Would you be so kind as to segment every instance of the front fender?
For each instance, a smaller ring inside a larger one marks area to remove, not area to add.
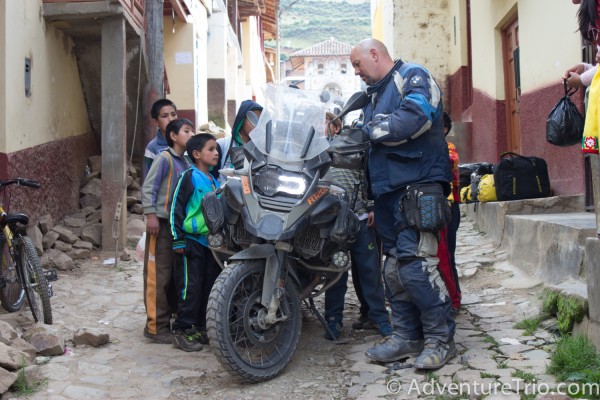
[[[271,244],[265,243],[267,244],[262,244],[253,246],[245,249],[235,254],[228,259],[230,260],[244,260],[261,259],[265,259],[275,254],[275,247]]]
[[[229,260],[246,260],[265,259],[265,272],[263,280],[263,284],[261,298],[261,304],[268,308],[269,308],[273,299],[274,290],[277,283],[277,279],[281,265],[278,263],[278,259],[275,248],[272,244],[262,244],[247,248],[233,255]]]

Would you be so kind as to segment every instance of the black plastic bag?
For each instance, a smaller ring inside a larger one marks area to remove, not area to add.
[[[481,162],[479,163],[474,163],[460,164],[459,168],[460,188],[471,185],[471,177],[474,172],[477,175],[482,176],[488,174],[493,174],[494,165],[490,163],[486,162]]]
[[[581,143],[584,127],[584,118],[569,97],[578,90],[568,91],[566,83],[566,79],[564,79],[564,85],[565,95],[559,101],[551,111],[546,122],[546,140],[551,144],[562,147],[569,146]]]

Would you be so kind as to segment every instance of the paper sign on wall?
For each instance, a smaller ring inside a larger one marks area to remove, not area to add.
[[[175,63],[178,64],[192,64],[192,53],[190,52],[176,52],[175,55]]]

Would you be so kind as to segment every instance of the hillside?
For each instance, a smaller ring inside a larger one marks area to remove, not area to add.
[[[286,59],[288,53],[308,47],[333,37],[338,41],[352,45],[365,38],[371,36],[370,7],[370,0],[281,0],[282,17],[281,26],[281,38],[282,58]],[[277,46],[274,41],[268,45]],[[289,7],[292,2],[293,6]]]

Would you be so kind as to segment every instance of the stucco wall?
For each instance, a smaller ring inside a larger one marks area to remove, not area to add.
[[[164,42],[163,47],[165,66],[169,82],[170,92],[167,97],[174,102],[184,115],[194,115],[197,125],[207,122],[208,118],[207,97],[207,82],[209,65],[219,59],[215,53],[209,60],[208,55],[208,20],[205,8],[194,2],[188,22],[184,22],[177,18],[165,17],[163,21],[164,30],[163,37]],[[223,65],[218,68],[212,68],[211,71],[222,70]]]
[[[247,98],[254,96],[262,96],[262,87],[266,82],[266,73],[261,41],[261,36],[258,29],[258,19],[252,16],[242,21],[241,29],[242,41],[242,51],[244,63],[246,94]]]
[[[580,59],[580,41],[576,21],[577,7],[569,1],[521,0],[497,0],[493,2],[471,1],[473,87],[478,89],[499,100],[504,100],[504,76],[502,60],[502,49],[501,30],[508,20],[518,12],[521,64],[520,62],[521,88],[523,94],[556,83],[568,68]],[[542,9],[544,17],[542,21],[539,17]]]
[[[448,68],[447,73],[451,74],[468,64],[468,56],[467,17],[466,0],[449,1],[448,6],[450,30],[450,34],[448,46],[449,50]]]
[[[371,14],[372,37],[381,41],[390,49],[394,49],[394,20],[393,22],[394,7],[393,2],[386,0],[371,0]],[[350,44],[354,46],[354,43]]]
[[[498,26],[506,22],[509,14],[515,14],[511,9],[516,8],[516,0],[497,0],[491,4],[487,2],[471,1],[472,47],[473,88],[480,90],[495,99],[504,100],[504,89],[502,55],[502,43],[501,36]]]
[[[422,65],[429,70],[436,80],[444,93],[446,92],[446,78],[450,73],[449,65],[450,53],[449,44],[453,37],[453,25],[449,0],[424,0],[417,2],[395,2],[394,15],[394,41],[391,53],[393,58],[400,58],[405,61],[414,62]]]
[[[90,127],[72,40],[61,32],[46,24],[40,12],[41,0],[23,0],[21,1],[1,2],[2,18],[0,22],[4,28],[2,40],[4,51],[0,52],[0,61],[4,67],[1,73],[0,109],[6,114],[0,120],[0,152],[7,154],[38,145],[90,132]],[[31,58],[31,97],[26,97],[24,87],[24,72],[25,58]]]
[[[164,50],[164,60],[170,91],[167,97],[176,104],[178,109],[187,110],[195,108],[194,62],[194,29],[192,24],[183,22],[176,17],[174,23],[171,17],[165,17],[163,22],[164,26]]]

